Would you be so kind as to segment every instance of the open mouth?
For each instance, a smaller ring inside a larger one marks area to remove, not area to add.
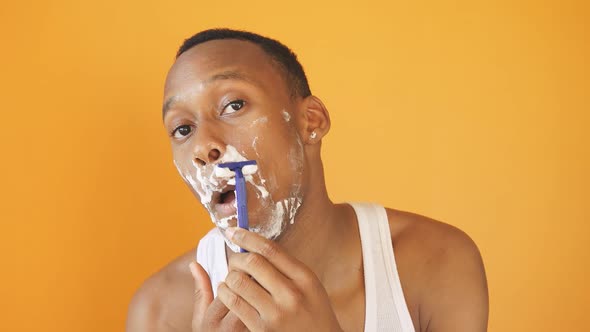
[[[217,213],[218,217],[223,218],[236,214],[237,211],[236,204],[235,186],[227,186],[220,192],[214,194],[212,200],[214,204],[214,208]]]

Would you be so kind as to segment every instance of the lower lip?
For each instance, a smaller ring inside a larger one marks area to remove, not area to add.
[[[235,203],[235,195],[234,197],[231,201],[224,203],[219,203],[214,205],[214,209],[217,213],[218,217],[223,218],[228,217],[232,215],[235,215],[237,211]]]

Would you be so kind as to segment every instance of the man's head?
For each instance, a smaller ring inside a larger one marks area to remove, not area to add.
[[[310,94],[304,72],[293,53],[279,42],[250,33],[230,30],[207,30],[187,39],[178,52],[176,61],[168,73],[164,96],[164,124],[170,136],[175,164],[192,191],[198,196],[217,226],[224,228],[236,224],[231,181],[215,174],[215,165],[223,162],[253,159],[258,162],[258,172],[250,178],[247,187],[251,229],[269,238],[276,238],[294,219],[298,210],[314,187],[323,187],[319,142],[328,131],[330,123],[327,111],[320,100]]]
[[[211,29],[200,32],[185,40],[179,49],[176,56],[177,58],[185,52],[195,46],[213,40],[223,40],[230,39],[248,41],[260,47],[271,59],[284,76],[293,97],[300,97],[304,98],[311,95],[309,85],[303,67],[299,62],[295,53],[291,51],[288,47],[276,40],[259,35],[251,32],[227,29]]]

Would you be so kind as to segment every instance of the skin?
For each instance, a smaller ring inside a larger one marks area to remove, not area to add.
[[[364,331],[364,284],[361,245],[355,213],[348,204],[334,204],[328,197],[320,154],[322,138],[329,132],[330,121],[327,109],[317,97],[293,97],[281,71],[257,45],[239,40],[216,40],[197,45],[179,57],[169,72],[163,100],[170,106],[164,117],[165,128],[170,134],[181,123],[195,128],[182,142],[171,136],[174,159],[213,163],[223,155],[226,144],[234,146],[250,159],[257,159],[260,169],[271,182],[268,190],[276,197],[288,197],[293,179],[299,179],[303,202],[292,225],[287,224],[282,235],[272,242],[255,233],[241,230],[226,235],[251,253],[235,254],[228,249],[229,277],[218,287],[218,295],[214,300],[208,275],[194,260],[195,250],[191,249],[146,280],[131,300],[126,331],[261,331],[266,330],[299,331],[305,330]],[[483,263],[476,245],[466,234],[451,226],[416,214],[387,209],[396,262],[407,305],[416,331],[486,331],[488,315],[488,293]],[[300,143],[303,147],[302,157],[303,169],[300,175],[291,168],[287,158],[276,158]],[[223,100],[245,98],[245,106],[228,117],[223,114]],[[245,79],[223,79],[207,84],[216,74],[229,71],[239,72]],[[240,127],[246,126],[261,117],[268,117],[268,124],[240,131]],[[251,224],[260,225],[268,221],[262,212],[251,217]],[[257,152],[252,150],[252,138],[256,135],[260,138]],[[284,121],[281,110],[287,110],[293,119]],[[249,203],[249,209],[260,209],[255,200]]]
[[[180,57],[170,71],[165,90],[164,124],[171,137],[173,158],[181,174],[185,174],[196,166],[215,165],[224,154],[228,144],[236,148],[238,152],[248,159],[257,159],[258,171],[254,176],[256,185],[261,185],[260,179],[266,179],[264,185],[270,194],[266,199],[256,199],[260,193],[252,186],[247,186],[248,206],[251,227],[262,227],[271,220],[276,208],[276,203],[293,197],[301,191],[303,154],[301,132],[296,124],[284,120],[282,112],[294,112],[295,105],[281,76],[276,75],[276,67],[265,61],[259,64],[258,53],[241,51],[237,46],[234,50],[215,51],[215,56],[194,62],[193,54],[201,54],[200,49],[214,47],[216,42],[189,50]],[[258,66],[242,67],[228,64],[228,60],[234,57],[238,51],[242,60]],[[218,220],[228,215],[220,215],[212,206],[207,206],[214,219]],[[199,183],[196,188],[186,181],[195,196],[199,196]],[[275,158],[274,156],[286,154],[289,158]],[[283,219],[283,224],[288,224],[287,215]]]

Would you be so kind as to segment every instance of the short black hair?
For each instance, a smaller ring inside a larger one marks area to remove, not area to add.
[[[278,41],[255,33],[239,30],[235,30],[224,28],[217,28],[202,31],[185,40],[177,52],[176,58],[191,48],[202,43],[213,40],[234,39],[252,42],[260,47],[273,61],[279,68],[284,75],[288,86],[290,88],[292,97],[298,96],[304,98],[312,94],[303,68],[297,58],[296,54],[286,46]]]

